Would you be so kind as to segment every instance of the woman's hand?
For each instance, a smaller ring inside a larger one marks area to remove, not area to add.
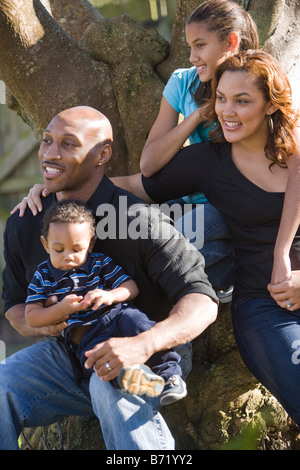
[[[16,206],[14,208],[11,212],[11,215],[19,210],[19,217],[23,216],[28,206],[35,216],[38,212],[42,212],[43,208],[41,198],[41,196],[46,197],[50,194],[47,190],[43,184],[36,184],[29,190],[28,196],[24,197],[22,201]]]
[[[300,308],[300,271],[292,271],[289,279],[277,284],[269,284],[268,289],[272,298],[276,301],[279,306],[286,309],[290,311],[294,311]]]

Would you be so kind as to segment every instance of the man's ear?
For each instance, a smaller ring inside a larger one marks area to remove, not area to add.
[[[110,144],[108,142],[100,147],[99,154],[98,164],[99,166],[103,165],[109,161],[111,157],[112,153],[112,149]]]
[[[42,235],[40,238],[44,248],[49,255],[49,251],[47,239]]]

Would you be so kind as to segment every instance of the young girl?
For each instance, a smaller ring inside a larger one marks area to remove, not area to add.
[[[231,234],[236,255],[234,298],[232,304],[233,325],[239,351],[250,371],[282,404],[295,422],[300,426],[300,370],[300,228],[296,233],[290,252],[291,268],[291,281],[274,300],[270,294],[269,281],[272,273],[273,255],[283,207],[283,202],[289,176],[286,161],[297,149],[294,134],[295,127],[299,124],[299,117],[293,109],[290,85],[286,76],[276,61],[267,53],[260,51],[249,51],[229,58],[218,66],[212,85],[212,98],[206,108],[206,116],[213,127],[210,136],[214,143],[210,142],[191,145],[183,149],[161,170],[150,178],[141,177],[145,194],[139,186],[139,193],[146,199],[158,202],[199,190],[204,192],[209,201],[223,214]]]

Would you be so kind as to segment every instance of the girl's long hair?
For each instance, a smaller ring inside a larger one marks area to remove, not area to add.
[[[209,31],[215,31],[220,42],[223,42],[228,38],[230,33],[235,32],[239,35],[240,40],[239,47],[239,51],[245,51],[248,49],[259,49],[259,40],[256,26],[250,15],[240,6],[234,2],[227,0],[208,0],[196,8],[189,17],[186,24],[188,25],[193,22],[205,24]],[[200,107],[211,95],[211,82],[200,82],[196,71],[195,72],[195,78],[191,85],[190,91],[196,104]]]

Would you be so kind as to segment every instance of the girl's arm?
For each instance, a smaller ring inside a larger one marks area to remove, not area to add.
[[[202,121],[200,115],[199,109],[197,109],[189,116],[178,124],[179,114],[168,102],[163,96],[162,98],[160,110],[156,120],[153,125],[141,155],[140,166],[142,173],[147,177],[151,176],[166,165],[180,149],[195,129]]]
[[[289,177],[285,194],[282,216],[274,250],[274,261],[271,279],[271,284],[276,284],[290,278],[291,270],[289,253],[291,245],[300,224],[300,153],[299,153],[289,156],[287,161],[289,173]],[[300,129],[299,127],[295,129],[295,139],[299,150],[300,148]]]

